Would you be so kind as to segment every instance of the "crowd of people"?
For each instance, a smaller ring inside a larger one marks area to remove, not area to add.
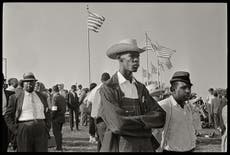
[[[193,85],[190,79],[190,73],[185,71],[176,71],[170,80],[170,90],[163,94],[159,97],[151,96],[146,86],[137,80],[132,74],[138,70],[140,61],[139,56],[144,50],[138,47],[135,39],[126,39],[110,47],[106,53],[108,57],[119,61],[119,68],[115,74],[111,76],[106,72],[101,75],[101,83],[97,85],[96,83],[91,83],[89,88],[83,88],[81,84],[73,84],[69,90],[64,89],[64,83],[54,85],[52,88],[47,89],[43,83],[37,80],[32,72],[24,73],[22,79],[12,78],[8,79],[8,87],[6,84],[6,80],[2,74],[4,80],[2,92],[3,96],[1,124],[3,125],[1,151],[6,153],[10,143],[15,151],[20,152],[47,152],[51,130],[55,138],[56,146],[56,150],[63,151],[62,141],[63,143],[62,128],[68,114],[68,119],[71,131],[79,131],[79,125],[89,127],[89,142],[97,144],[97,152],[193,152],[196,148],[196,137],[201,135],[200,130],[205,127],[212,128],[219,130],[222,135],[222,141],[221,148],[224,153],[227,148],[227,90],[224,96],[217,93],[213,88],[209,89],[209,95],[205,101],[194,93],[190,93]]]

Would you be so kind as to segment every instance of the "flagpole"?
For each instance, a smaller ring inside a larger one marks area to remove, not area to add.
[[[159,59],[157,55],[157,65],[158,65],[157,69],[157,73],[158,85],[160,88],[159,77]]]
[[[149,82],[149,78],[148,73],[149,73],[148,66],[148,49],[147,52],[147,86]],[[147,33],[145,33],[146,37],[146,48],[147,46]]]
[[[91,82],[91,77],[90,64],[90,39],[88,26],[87,24],[87,34],[88,46],[88,50],[89,60],[88,58],[89,66],[88,64],[89,70],[88,69],[89,72],[89,86]],[[87,14],[89,10],[88,5],[87,4]],[[88,21],[87,22],[88,24]]]

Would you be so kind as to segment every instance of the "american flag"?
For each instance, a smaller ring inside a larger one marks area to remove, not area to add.
[[[99,32],[99,29],[102,25],[105,20],[105,17],[102,16],[92,12],[88,11],[88,29],[93,31],[95,32]]]

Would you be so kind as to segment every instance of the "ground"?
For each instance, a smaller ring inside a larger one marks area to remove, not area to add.
[[[97,148],[96,144],[91,144],[89,141],[88,127],[80,126],[80,130],[78,131],[75,130],[73,131],[70,130],[69,124],[68,122],[64,124],[63,129],[63,152],[96,152],[96,148]],[[212,138],[204,137],[204,135],[208,135],[214,131],[213,129],[202,129],[201,133],[201,137],[198,137],[197,142],[197,146],[195,150],[195,152],[220,152],[221,150],[221,145],[220,147],[221,141],[221,140],[220,136],[216,136]],[[55,143],[54,138],[51,131],[51,138],[49,141],[49,152],[56,152],[55,147]],[[12,151],[9,147],[9,151],[12,152]]]

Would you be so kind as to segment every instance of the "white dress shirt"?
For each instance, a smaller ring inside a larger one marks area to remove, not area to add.
[[[4,116],[6,111],[7,101],[4,89],[2,87],[2,116]]]
[[[23,101],[22,110],[21,114],[19,118],[19,121],[26,121],[36,119],[45,119],[44,111],[44,107],[43,104],[40,99],[35,92],[29,93],[25,91],[24,99]],[[33,107],[32,96],[33,98],[35,108],[33,108]]]
[[[166,111],[166,115],[169,115],[169,108],[170,110],[171,116],[169,116],[168,123],[164,123],[168,125],[167,126],[165,125],[162,132],[166,132],[165,136],[164,138],[162,133],[162,139],[166,140],[165,141],[163,148],[164,149],[170,151],[177,151],[179,152],[188,151],[194,148],[195,148],[196,140],[195,131],[193,126],[193,122],[192,111],[191,106],[188,104],[184,105],[184,109],[177,103],[173,97],[174,96],[170,96],[170,97],[166,99],[159,102],[159,105]]]
[[[101,97],[99,93],[99,91],[102,85],[102,83],[100,84],[93,89],[90,93],[88,97],[88,101],[86,102],[91,102],[92,106],[91,113],[91,117],[96,118],[98,114],[99,109],[101,104],[100,101],[101,101]]]
[[[119,71],[117,72],[119,85],[126,98],[138,99],[138,95],[137,90],[135,83],[136,82],[134,77],[132,77],[132,83],[130,83],[130,81],[126,79],[125,78]]]

